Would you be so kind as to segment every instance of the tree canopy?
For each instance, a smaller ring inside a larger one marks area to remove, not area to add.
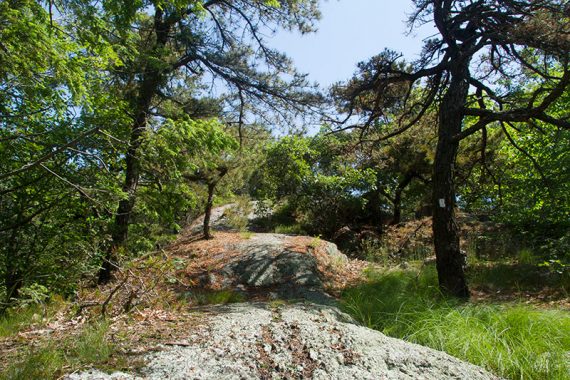
[[[432,203],[433,213],[433,229],[440,285],[444,291],[462,297],[468,297],[455,214],[456,197],[455,182],[455,165],[460,141],[476,132],[481,135],[482,145],[487,143],[488,128],[501,128],[508,137],[510,129],[517,129],[515,124],[522,123],[532,126],[544,122],[566,129],[570,127],[567,113],[560,110],[560,103],[570,84],[570,74],[568,40],[559,36],[568,36],[568,19],[567,8],[562,1],[491,1],[417,0],[410,21],[411,28],[429,22],[437,28],[438,36],[426,41],[421,58],[409,66],[399,63],[399,54],[387,50],[360,66],[354,78],[336,90],[348,115],[358,111],[364,119],[361,128],[365,131],[377,120],[388,117],[395,106],[406,109],[396,121],[400,128],[379,138],[385,139],[409,129],[423,117],[431,107],[436,107],[438,116],[438,140],[434,162]]]
[[[493,215],[495,221],[515,225],[524,230],[542,230],[550,243],[564,241],[569,219],[568,158],[570,59],[569,8],[565,1],[416,0],[409,23],[411,30],[428,23],[434,25],[438,33],[425,41],[419,60],[407,62],[395,51],[385,50],[359,65],[353,77],[334,86],[328,99],[298,71],[285,53],[272,49],[270,37],[276,30],[296,31],[301,35],[315,31],[320,14],[317,0],[246,0],[42,1],[25,0],[0,2],[0,270],[4,303],[8,306],[25,287],[38,283],[70,295],[80,279],[97,277],[100,283],[108,282],[124,260],[164,245],[184,226],[188,216],[210,211],[215,204],[246,196],[273,202],[310,233],[334,239],[347,229],[380,234],[410,219],[433,215],[433,232],[440,286],[446,293],[460,297],[469,296],[456,218],[457,211]],[[321,116],[321,129],[310,134],[284,132],[289,127],[305,123]]]

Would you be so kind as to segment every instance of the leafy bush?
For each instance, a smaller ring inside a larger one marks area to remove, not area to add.
[[[331,137],[324,134],[315,138],[297,137],[286,137],[271,145],[266,151],[266,162],[257,175],[257,181],[253,194],[259,199],[269,199],[276,203],[285,201],[295,219],[307,232],[313,235],[321,234],[329,238],[341,227],[353,224],[362,212],[367,201],[362,195],[375,187],[376,175],[372,169],[360,168],[338,159],[338,155],[334,155],[338,137]]]
[[[29,286],[25,287],[20,290],[20,295],[19,304],[23,306],[33,304],[37,305],[45,303],[50,297],[49,290],[48,288],[42,285],[34,283]]]
[[[545,243],[540,248],[546,258],[547,259],[538,265],[548,268],[551,272],[565,277],[570,281],[570,232],[565,235],[556,239],[547,239]]]

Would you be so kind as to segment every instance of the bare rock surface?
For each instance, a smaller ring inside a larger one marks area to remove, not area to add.
[[[272,294],[273,298],[296,299],[307,299],[317,303],[331,303],[331,297],[324,292],[323,275],[318,266],[324,262],[340,265],[348,262],[348,258],[338,250],[335,244],[318,239],[313,247],[309,247],[311,238],[298,238],[281,234],[254,234],[251,238],[242,240],[229,246],[228,250],[240,253],[233,256],[219,268],[205,272],[201,276],[201,286],[218,288],[265,289]]]
[[[283,305],[275,305],[264,303],[246,303],[226,306],[210,307],[207,311],[209,322],[208,327],[189,332],[189,346],[166,348],[162,351],[146,357],[147,363],[139,375],[121,373],[107,374],[97,371],[68,375],[67,380],[100,379],[297,379],[421,379],[427,380],[454,379],[497,379],[493,375],[478,367],[461,361],[441,352],[386,336],[376,331],[357,325],[347,316],[334,307],[302,303]]]
[[[260,212],[259,201],[251,201],[246,210],[241,209],[239,204],[233,203],[223,205],[212,208],[210,218],[210,227],[212,230],[223,231],[236,231],[236,227],[232,225],[232,224],[228,217],[230,213],[245,213],[244,217],[250,225],[260,218],[267,216],[261,213]],[[200,215],[189,224],[188,229],[191,233],[197,233],[201,232],[203,225],[204,215]]]
[[[75,380],[210,379],[214,380],[235,379],[415,379],[432,380],[455,379],[485,380],[498,378],[479,367],[461,361],[442,352],[388,337],[377,331],[361,326],[337,308],[335,300],[325,292],[327,279],[348,276],[343,268],[351,265],[350,260],[338,250],[335,244],[313,238],[276,234],[253,234],[247,239],[228,234],[225,238],[202,242],[201,250],[195,245],[180,244],[180,252],[191,251],[194,267],[186,271],[202,280],[200,286],[204,288],[242,288],[274,293],[277,300],[272,302],[252,302],[220,306],[202,307],[196,310],[204,322],[189,330],[182,346],[162,346],[161,351],[144,356],[145,365],[137,374],[119,373],[108,374],[95,370],[71,374],[64,379]],[[226,226],[225,218],[229,205],[215,209],[212,218],[215,230],[224,231]],[[304,301],[295,303],[291,299]]]

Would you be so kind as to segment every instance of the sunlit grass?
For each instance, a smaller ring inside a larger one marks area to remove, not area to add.
[[[100,322],[87,327],[76,340],[69,342],[69,348],[72,358],[79,363],[102,363],[107,361],[111,356],[114,350],[114,348],[110,342],[106,339],[106,335],[109,325],[105,322]]]
[[[369,283],[344,292],[342,299],[345,310],[367,326],[389,335],[444,351],[456,357],[484,367],[497,375],[513,379],[570,379],[569,353],[570,349],[570,314],[561,311],[536,309],[522,305],[497,305],[464,303],[443,297],[438,291],[435,271],[431,267],[422,272],[397,270],[371,273]]]
[[[9,366],[5,372],[0,374],[0,379],[11,380],[48,379],[56,378],[60,370],[65,364],[65,360],[64,352],[53,345],[49,345],[29,352],[19,361]]]
[[[245,295],[235,291],[231,290],[217,290],[219,291],[209,290],[195,289],[184,294],[184,296],[188,298],[191,303],[195,305],[209,305],[224,304],[244,302],[246,299]]]
[[[302,226],[298,224],[287,225],[283,224],[279,224],[275,226],[274,231],[276,233],[284,234],[297,235],[303,235],[306,233]]]
[[[61,377],[64,372],[95,365],[102,365],[110,359],[114,351],[113,345],[107,340],[106,335],[108,324],[104,322],[87,325],[78,336],[71,336],[61,341],[50,340],[35,348],[30,348],[20,359],[13,363],[0,375],[0,379],[6,380],[54,379]]]
[[[60,298],[55,298],[46,304],[32,304],[6,310],[3,314],[0,314],[0,337],[5,337],[13,335],[32,325],[41,325],[63,306],[63,302]]]

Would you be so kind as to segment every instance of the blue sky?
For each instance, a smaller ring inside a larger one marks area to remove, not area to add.
[[[321,0],[322,18],[318,25],[319,31],[315,34],[302,36],[297,33],[280,32],[269,42],[272,46],[286,53],[293,59],[300,72],[308,73],[311,81],[318,81],[324,88],[335,82],[348,79],[354,72],[358,62],[365,60],[387,48],[403,53],[406,59],[410,61],[415,59],[421,51],[422,39],[434,31],[432,25],[427,25],[409,36],[405,35],[408,29],[406,25],[407,16],[412,10],[412,0]]]

